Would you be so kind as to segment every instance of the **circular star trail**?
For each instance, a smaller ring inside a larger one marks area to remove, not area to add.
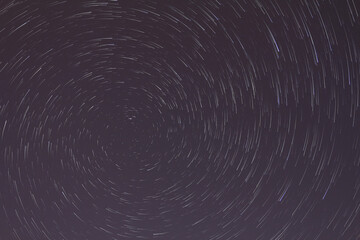
[[[245,0],[173,1],[138,0],[134,1],[7,1],[0,1],[0,239],[20,240],[195,239],[223,240],[230,239],[269,240],[360,239],[360,46],[359,3],[354,0],[285,1]]]

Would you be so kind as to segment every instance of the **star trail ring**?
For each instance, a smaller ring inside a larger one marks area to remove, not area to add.
[[[111,0],[56,0],[52,1],[0,0],[0,240],[124,240],[128,239],[201,240],[360,240],[360,3],[356,0],[135,0],[131,1]]]

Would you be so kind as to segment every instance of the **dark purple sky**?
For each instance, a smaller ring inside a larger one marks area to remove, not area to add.
[[[186,240],[360,240],[360,5],[357,0],[298,0],[294,1],[262,0],[196,0],[72,1],[11,1],[0,1],[0,240],[108,240],[143,239]]]

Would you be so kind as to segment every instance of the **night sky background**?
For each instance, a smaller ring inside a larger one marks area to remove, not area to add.
[[[82,1],[58,0],[50,1],[0,1],[0,240],[103,240],[127,239],[256,240],[360,240],[360,4],[359,0],[186,0]]]

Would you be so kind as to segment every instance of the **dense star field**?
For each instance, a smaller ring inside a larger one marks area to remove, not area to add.
[[[0,1],[0,240],[120,240],[124,239],[205,240],[346,240],[360,240],[360,2],[356,0],[296,0],[291,1],[265,0],[186,0],[82,1],[58,0],[52,1]]]

